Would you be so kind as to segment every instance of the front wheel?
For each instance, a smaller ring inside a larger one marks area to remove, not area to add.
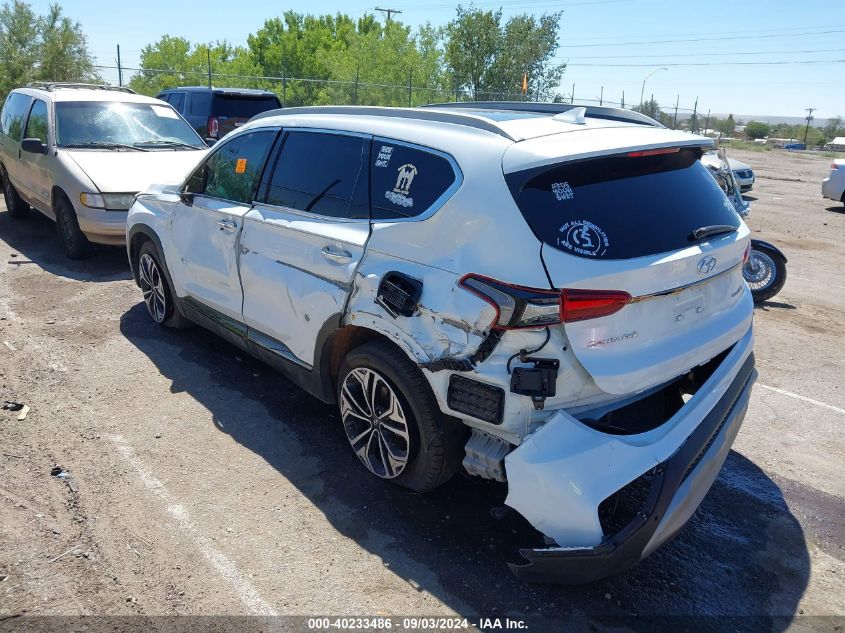
[[[419,492],[429,491],[448,481],[457,469],[462,444],[459,437],[462,425],[445,418],[439,409],[430,387],[422,374],[399,349],[384,341],[372,341],[352,350],[342,362],[338,376],[338,400],[343,427],[352,448],[362,465],[374,475]]]
[[[781,290],[786,280],[786,265],[782,258],[766,250],[756,248],[752,245],[750,256],[743,269],[743,276],[751,291],[754,302],[759,303],[772,298]]]
[[[55,216],[58,235],[68,257],[72,259],[81,259],[89,257],[92,253],[93,249],[85,234],[81,231],[75,211],[69,201],[65,198],[60,196],[55,200]]]
[[[154,322],[160,325],[177,328],[187,327],[190,323],[180,312],[175,302],[175,293],[171,287],[163,266],[160,255],[152,242],[148,241],[141,246],[138,257],[138,274],[139,284],[148,313]]]

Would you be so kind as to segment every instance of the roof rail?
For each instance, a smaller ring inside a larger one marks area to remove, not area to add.
[[[256,115],[249,120],[253,121],[273,116],[286,115],[328,114],[389,117],[441,122],[461,125],[493,133],[512,141],[516,140],[492,121],[482,117],[468,113],[447,112],[440,110],[427,110],[419,108],[372,107],[367,106],[313,106],[309,107],[294,107],[270,110]]]
[[[586,117],[592,118],[627,122],[660,127],[665,127],[657,121],[641,113],[626,109],[574,103],[569,104],[541,102],[478,101],[464,101],[423,105],[419,107],[427,108],[470,109],[479,110],[479,109],[529,112],[544,114],[557,114],[569,111],[576,108],[586,108]]]
[[[92,89],[123,92],[133,94],[137,94],[135,91],[127,87],[120,87],[102,84],[79,83],[69,82],[55,82],[38,81],[34,82],[30,82],[26,87],[30,88],[43,89],[51,92],[57,89]]]

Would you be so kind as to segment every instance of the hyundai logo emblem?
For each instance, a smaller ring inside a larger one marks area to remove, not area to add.
[[[699,261],[697,267],[698,273],[703,275],[711,272],[715,269],[717,261],[715,257],[711,256],[706,256]]]

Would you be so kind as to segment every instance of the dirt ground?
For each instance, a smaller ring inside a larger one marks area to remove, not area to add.
[[[759,378],[746,420],[724,470],[692,521],[673,542],[627,573],[584,587],[530,586],[511,576],[505,562],[517,561],[521,525],[490,513],[504,501],[503,486],[460,476],[432,495],[414,495],[366,475],[348,448],[335,411],[304,394],[268,368],[199,328],[163,331],[148,320],[122,250],[102,248],[91,261],[73,262],[61,255],[53,224],[38,214],[16,222],[0,207],[0,399],[26,402],[28,417],[0,410],[0,628],[19,625],[21,615],[235,614],[436,615],[535,617],[552,624],[570,616],[584,619],[593,631],[609,618],[632,615],[785,616],[768,622],[771,628],[826,628],[831,621],[797,616],[845,615],[845,338],[841,327],[845,316],[845,211],[819,195],[830,159],[777,152],[734,152],[730,155],[751,164],[757,173],[750,224],[756,237],[776,243],[789,256],[787,285],[779,295],[755,311]],[[55,464],[70,472],[70,480],[50,475]]]

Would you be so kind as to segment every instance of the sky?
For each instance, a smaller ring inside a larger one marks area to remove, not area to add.
[[[626,104],[638,103],[644,86],[645,100],[652,96],[665,109],[671,109],[678,99],[681,108],[692,109],[697,99],[699,112],[805,117],[807,108],[815,108],[813,117],[845,116],[845,11],[841,0],[760,0],[688,2],[656,0],[479,0],[474,5],[485,10],[502,8],[504,17],[517,14],[563,11],[557,58],[568,63],[560,89],[568,99],[574,88],[575,101],[601,98],[618,103],[624,94]],[[239,46],[267,20],[289,10],[317,14],[343,12],[356,18],[369,11],[384,19],[367,0],[335,1],[317,0],[281,2],[277,0],[148,0],[122,8],[112,0],[59,0],[67,16],[79,21],[99,64],[114,65],[118,43],[124,66],[137,66],[142,48],[166,34],[184,37],[194,43],[224,40]],[[403,13],[393,16],[414,28],[424,23],[447,24],[454,16],[457,3],[444,0],[388,0],[379,7],[400,9]],[[43,14],[52,0],[29,1],[35,10]],[[116,71],[103,70],[104,79],[116,82]]]

